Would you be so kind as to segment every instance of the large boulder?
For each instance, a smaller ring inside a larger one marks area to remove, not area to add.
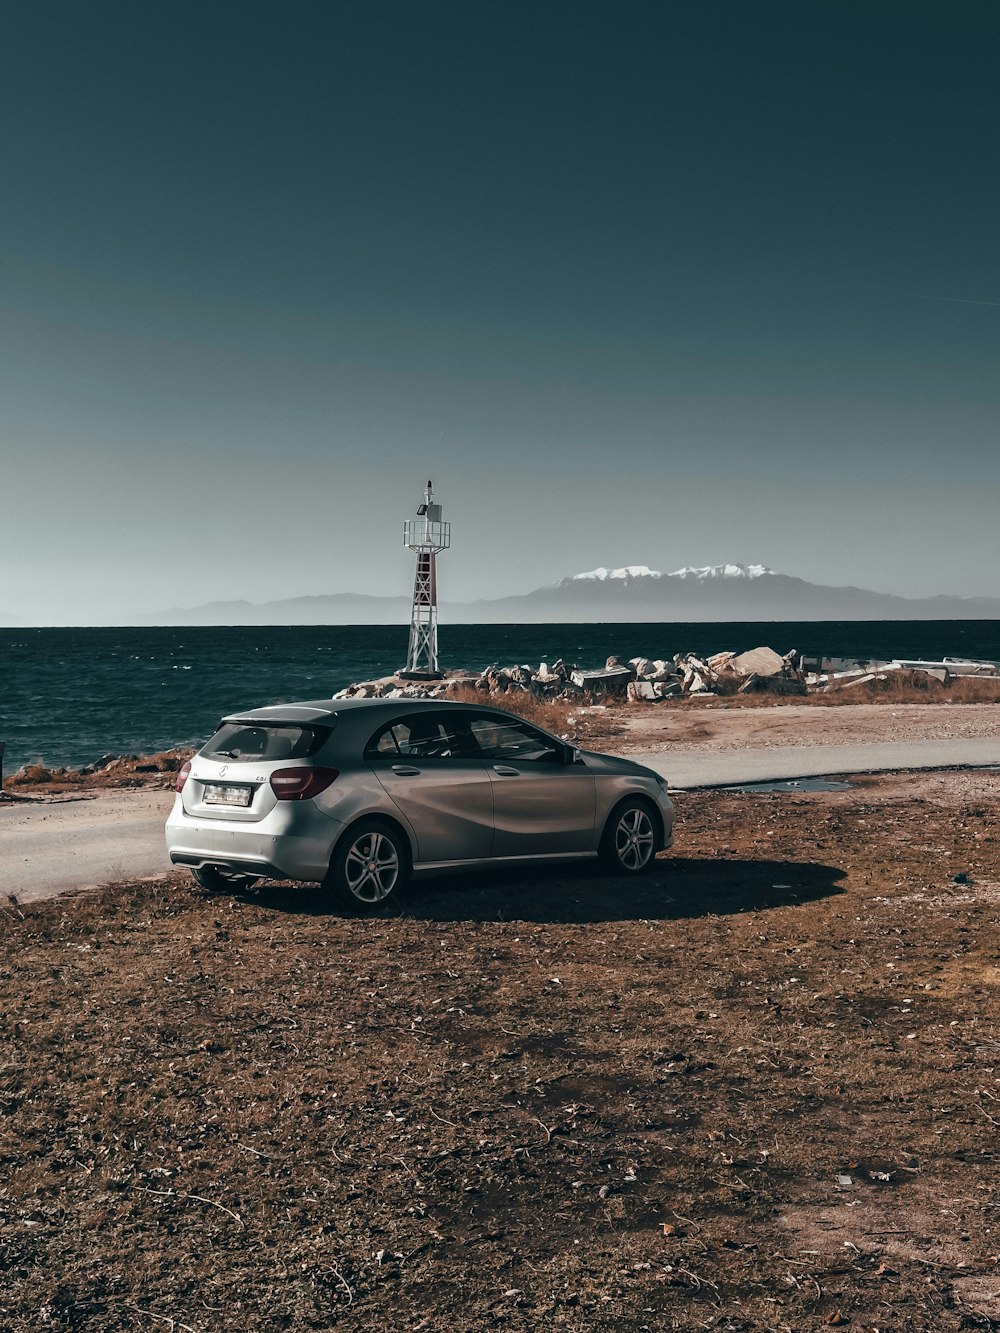
[[[740,676],[747,677],[754,675],[765,677],[780,676],[785,673],[786,665],[785,659],[770,647],[759,647],[731,657],[730,668]]]
[[[634,679],[634,673],[631,667],[619,666],[612,666],[601,669],[587,670],[575,670],[571,676],[571,681],[582,689],[592,692],[625,695],[628,684]]]

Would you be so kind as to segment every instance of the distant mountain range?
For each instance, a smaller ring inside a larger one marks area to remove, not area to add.
[[[529,593],[465,603],[441,603],[441,619],[451,623],[549,623],[698,621],[1000,619],[1000,598],[965,598],[945,595],[914,599],[857,588],[819,585],[757,565],[725,564],[662,573],[646,566],[602,567],[565,578]],[[382,597],[343,593],[300,597],[260,603],[243,601],[219,602],[147,616],[139,623],[173,625],[332,624],[386,624],[408,621],[410,597]]]

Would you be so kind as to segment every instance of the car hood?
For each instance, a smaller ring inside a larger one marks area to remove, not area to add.
[[[581,755],[590,769],[596,774],[632,774],[660,780],[659,775],[651,769],[626,758],[595,752],[581,751]]]

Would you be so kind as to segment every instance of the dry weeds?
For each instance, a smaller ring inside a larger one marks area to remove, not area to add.
[[[5,776],[4,789],[13,791],[37,789],[62,789],[76,788],[103,789],[149,787],[168,787],[173,784],[175,774],[194,751],[180,748],[145,756],[133,755],[108,757],[108,763],[95,772],[65,767],[49,767],[40,763],[27,765],[13,774]]]
[[[543,698],[523,690],[512,690],[495,697],[470,687],[462,687],[449,691],[447,697],[449,701],[501,708],[571,742],[588,745],[619,735],[624,730],[616,716],[621,704],[608,706],[606,699],[583,693],[577,698]]]
[[[694,695],[684,699],[676,698],[664,701],[654,707],[702,706],[720,708],[778,708],[805,704],[820,707],[847,707],[863,704],[880,703],[888,705],[910,704],[977,703],[1000,703],[1000,677],[955,677],[947,685],[923,673],[893,672],[867,682],[846,688],[810,690],[808,694],[787,696],[756,693],[710,696]]]
[[[1000,1117],[1000,980],[996,910],[1000,895],[1000,776],[968,773],[865,780],[844,794],[746,797],[720,792],[679,795],[678,847],[639,885],[588,870],[437,880],[412,889],[401,913],[365,922],[333,917],[313,894],[272,890],[241,899],[205,899],[186,880],[131,885],[0,916],[0,1326],[12,1333],[349,1329],[808,1330],[845,1323],[856,1329],[935,1330],[1000,1327],[996,1179]]]

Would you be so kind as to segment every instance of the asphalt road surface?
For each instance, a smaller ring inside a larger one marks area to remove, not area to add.
[[[175,793],[162,790],[102,791],[89,796],[34,803],[20,802],[0,804],[0,901],[12,894],[23,903],[124,878],[139,878],[168,872],[171,868],[164,845],[164,823]]]
[[[1000,737],[951,740],[931,740],[868,744],[844,744],[807,746],[780,746],[720,752],[673,750],[646,754],[636,753],[630,756],[667,777],[671,788],[685,789],[738,785],[749,783],[857,773],[1000,765]]]
[[[21,902],[29,902],[123,878],[138,878],[168,873],[171,868],[164,848],[163,825],[174,795],[170,791],[101,792],[87,798],[0,805],[0,901],[12,894]],[[633,756],[667,777],[672,788],[686,789],[855,773],[940,768],[1000,766],[1000,738],[800,747],[784,746],[720,753],[677,749]]]

